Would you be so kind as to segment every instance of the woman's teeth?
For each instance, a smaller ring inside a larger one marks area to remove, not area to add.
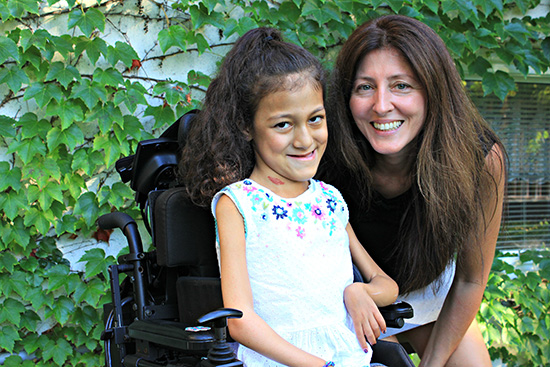
[[[403,123],[403,121],[394,121],[390,123],[379,123],[373,122],[373,124],[374,128],[378,130],[385,131],[395,130],[399,128]]]

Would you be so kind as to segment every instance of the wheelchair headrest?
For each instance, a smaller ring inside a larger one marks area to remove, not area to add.
[[[139,143],[135,154],[118,160],[116,163],[116,169],[119,173],[123,182],[130,182],[130,186],[136,193],[136,203],[143,209],[147,200],[149,192],[158,189],[166,189],[176,185],[177,168],[179,153],[184,145],[186,140],[186,135],[191,121],[199,110],[192,110],[181,117],[169,127],[159,138],[141,141]]]

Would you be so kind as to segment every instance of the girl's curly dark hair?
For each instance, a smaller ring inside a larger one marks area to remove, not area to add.
[[[243,179],[250,175],[255,163],[253,147],[246,135],[253,130],[253,121],[260,100],[270,93],[291,88],[296,84],[289,85],[288,76],[294,74],[301,74],[296,83],[312,82],[324,90],[325,82],[325,73],[319,61],[308,51],[294,44],[283,41],[281,34],[278,30],[271,28],[258,28],[249,31],[239,38],[224,60],[217,75],[208,88],[203,103],[203,108],[192,121],[179,164],[179,180],[185,187],[189,198],[197,205],[208,206],[215,193],[227,185]]]

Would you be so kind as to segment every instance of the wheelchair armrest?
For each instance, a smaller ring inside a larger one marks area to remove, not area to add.
[[[198,319],[198,323],[202,324],[210,322],[214,322],[214,328],[225,328],[227,325],[227,318],[241,318],[243,315],[242,311],[234,309],[228,308],[222,308],[217,310],[210,312],[204,315]]]
[[[380,307],[379,309],[386,322],[386,326],[394,328],[400,328],[404,326],[404,318],[412,318],[414,314],[413,309],[411,305],[405,302],[399,302],[384,307]]]

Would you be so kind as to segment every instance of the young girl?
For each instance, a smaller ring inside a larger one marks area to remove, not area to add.
[[[250,31],[241,37],[227,56],[206,94],[203,110],[192,124],[188,143],[183,152],[181,171],[190,199],[204,206],[213,198],[212,209],[216,219],[224,306],[244,311],[242,319],[229,319],[229,332],[240,344],[237,355],[247,367],[290,366],[320,367],[325,366],[358,367],[369,366],[372,352],[366,341],[373,343],[386,326],[377,308],[394,302],[398,292],[397,285],[372,260],[357,240],[348,222],[348,207],[335,187],[313,179],[326,146],[328,136],[323,98],[324,90],[324,73],[318,61],[304,49],[282,41],[280,33],[273,29],[260,28]],[[364,323],[353,327],[343,302],[346,287],[359,287],[369,300]],[[351,254],[355,263],[368,282],[352,284]]]

